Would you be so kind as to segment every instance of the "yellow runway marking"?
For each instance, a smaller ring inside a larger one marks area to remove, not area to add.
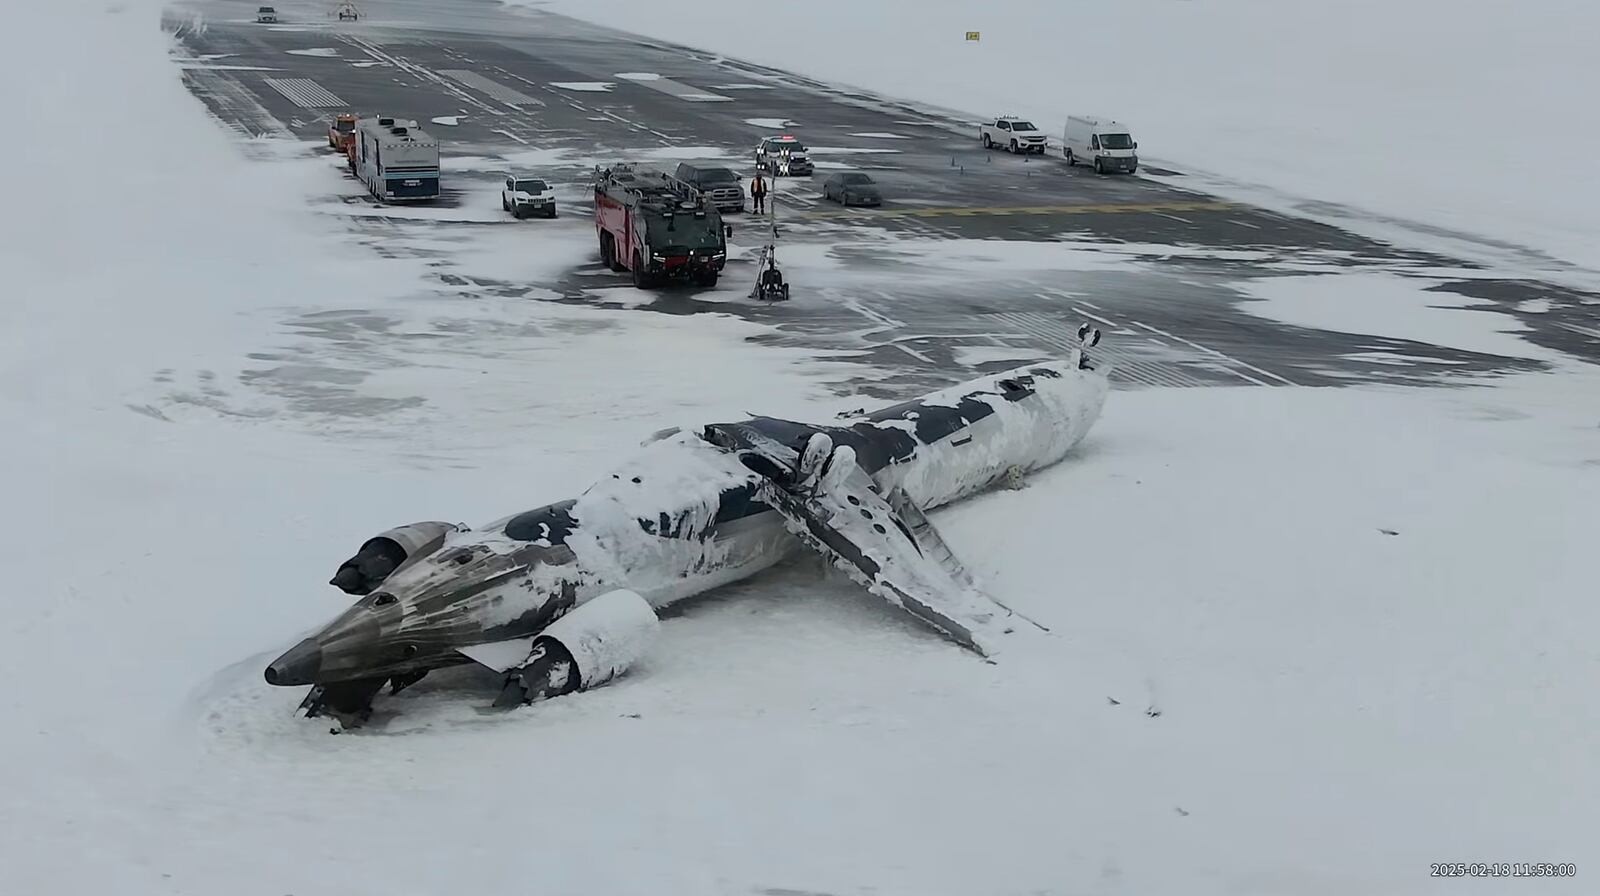
[[[1187,211],[1221,211],[1238,209],[1237,204],[1217,201],[1191,201],[1187,202],[1078,204],[1043,206],[977,207],[946,206],[903,209],[829,209],[798,213],[795,217],[811,219],[851,217],[901,217],[1059,215],[1165,213]]]

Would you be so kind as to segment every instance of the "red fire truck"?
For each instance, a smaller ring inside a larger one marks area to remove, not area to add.
[[[714,287],[727,260],[726,238],[732,235],[732,227],[724,224],[718,211],[693,186],[676,181],[664,172],[626,162],[595,169],[594,186],[595,221],[602,263],[614,271],[631,271],[634,285],[642,290],[669,281],[690,282],[706,288]]]

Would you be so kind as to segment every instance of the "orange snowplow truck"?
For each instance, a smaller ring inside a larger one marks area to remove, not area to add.
[[[330,148],[348,155],[354,142],[357,116],[350,113],[338,114],[328,128],[327,138]]]

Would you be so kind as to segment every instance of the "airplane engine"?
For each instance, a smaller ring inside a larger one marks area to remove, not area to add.
[[[364,542],[357,553],[340,566],[330,583],[348,594],[359,595],[368,594],[397,569],[438,549],[450,532],[455,531],[457,527],[451,524],[437,521],[425,521],[390,529]]]
[[[497,706],[515,706],[598,687],[622,674],[642,657],[660,629],[654,609],[634,591],[618,588],[587,601],[545,628],[534,640],[530,655],[521,665],[510,670]]]

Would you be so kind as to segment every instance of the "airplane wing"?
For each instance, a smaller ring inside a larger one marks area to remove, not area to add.
[[[759,433],[740,427],[737,432],[728,432],[743,450],[755,452],[789,475],[765,476],[757,494],[783,517],[787,528],[869,591],[902,608],[961,645],[987,658],[998,652],[998,637],[1013,630],[1020,618],[981,591],[919,508],[898,488],[884,498],[848,446],[834,447],[826,435],[815,435],[803,455]]]

